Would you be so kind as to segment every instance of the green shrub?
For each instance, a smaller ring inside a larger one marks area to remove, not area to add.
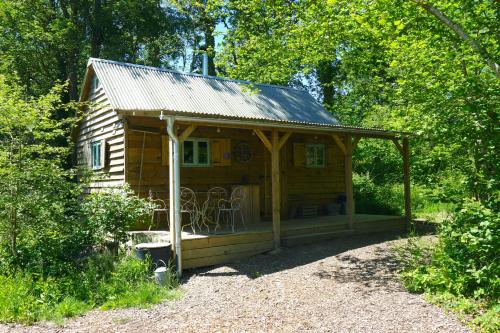
[[[469,199],[460,204],[451,218],[443,221],[438,231],[438,239],[435,246],[426,245],[411,239],[398,251],[403,267],[402,278],[405,285],[411,292],[424,292],[431,295],[431,300],[444,306],[464,314],[471,314],[475,318],[473,324],[480,327],[484,331],[498,331],[499,326],[500,268],[498,253],[500,246],[500,214],[486,207],[475,200]]]
[[[466,200],[456,212],[453,218],[442,223],[439,233],[440,239],[440,246],[436,254],[436,259],[441,262],[440,268],[446,273],[445,277],[454,283],[450,284],[450,291],[465,296],[496,298],[500,297],[500,281],[499,277],[500,265],[498,254],[500,247],[500,214],[492,211],[475,200]]]
[[[367,174],[353,174],[353,187],[355,202],[355,207],[356,213],[363,214],[374,214],[397,215],[402,214],[403,204],[403,194],[402,185],[399,185],[399,187],[388,184],[376,184],[368,172]]]
[[[127,237],[127,233],[136,223],[145,223],[149,222],[152,206],[150,202],[144,199],[139,198],[127,185],[126,187],[102,191],[90,194],[85,200],[83,204],[83,209],[86,220],[88,224],[88,230],[94,241],[94,244],[105,244],[110,237],[115,242],[125,241]]]
[[[415,263],[406,265],[405,279],[409,288],[418,292],[439,290],[449,292],[453,294],[476,298],[498,299],[500,295],[500,281],[498,275],[500,271],[500,264],[498,258],[498,250],[500,246],[500,223],[499,214],[487,209],[477,201],[466,200],[457,210],[452,218],[444,221],[439,228],[439,240],[432,252],[432,261],[428,264],[420,263],[416,254],[409,255],[415,259]]]

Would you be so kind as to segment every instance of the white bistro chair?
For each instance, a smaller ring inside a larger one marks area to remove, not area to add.
[[[181,215],[189,215],[189,223],[182,223],[181,231],[187,226],[190,226],[194,234],[196,234],[196,230],[198,227],[198,223],[200,215],[200,211],[197,204],[196,197],[194,191],[190,189],[185,187],[180,187],[180,211]]]
[[[228,195],[227,190],[221,187],[214,187],[209,189],[207,193],[207,197],[205,202],[203,203],[201,211],[201,224],[207,227],[208,232],[210,232],[210,224],[215,223],[216,225],[215,230],[219,227],[217,218],[219,210],[218,209],[218,204],[219,200],[223,199],[227,199]]]
[[[226,217],[226,221],[231,223],[232,232],[234,233],[235,225],[235,218],[237,214],[239,214],[244,227],[246,230],[246,227],[242,210],[242,204],[245,199],[245,192],[242,186],[238,186],[233,189],[229,200],[224,199],[220,199],[218,202],[217,225],[218,227],[221,215]]]

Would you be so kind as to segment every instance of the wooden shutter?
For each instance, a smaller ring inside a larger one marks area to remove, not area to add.
[[[101,169],[109,166],[109,149],[108,147],[109,145],[106,139],[104,137],[101,141],[100,151],[101,163]]]
[[[87,168],[91,169],[92,167],[91,148],[91,142],[89,141],[83,144],[83,159],[82,164],[86,166]]]
[[[293,156],[294,166],[304,167],[306,158],[305,145],[304,143],[294,143],[293,146]]]
[[[231,141],[227,137],[223,139],[212,139],[211,144],[212,166],[231,166]]]
[[[167,135],[163,135],[161,136],[162,152],[162,166],[166,166],[169,165],[169,138]]]

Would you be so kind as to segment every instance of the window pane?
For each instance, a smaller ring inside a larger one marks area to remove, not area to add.
[[[92,144],[92,157],[91,155],[92,161],[92,167],[95,168],[99,168],[101,165],[101,156],[100,152],[101,148],[101,142],[95,142],[93,143]]]
[[[324,164],[324,146],[317,146],[316,149],[316,158],[315,165],[318,166],[323,166]]]
[[[204,141],[200,141],[196,144],[198,144],[198,164],[202,164],[204,165],[208,164],[208,142]]]
[[[312,166],[314,165],[315,157],[315,151],[314,146],[306,146],[306,165],[308,166]]]
[[[194,142],[192,141],[185,141],[183,147],[183,163],[189,164],[193,164],[194,162]]]

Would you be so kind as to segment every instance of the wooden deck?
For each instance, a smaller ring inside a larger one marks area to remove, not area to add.
[[[234,233],[230,233],[226,230],[221,230],[216,233],[199,233],[183,232],[182,239],[182,253],[183,267],[187,269],[225,263],[241,259],[269,251],[273,249],[273,240],[272,223],[270,221],[248,225],[246,229],[239,227]],[[346,215],[330,216],[325,216],[310,218],[287,220],[281,221],[281,242],[284,247],[330,239],[344,235],[359,234],[375,232],[404,230],[405,226],[404,217],[398,216],[376,215],[367,215],[361,214],[355,216],[354,230],[349,229]]]

